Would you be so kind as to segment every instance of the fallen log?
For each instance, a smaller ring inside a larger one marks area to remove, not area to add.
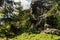
[[[60,34],[60,30],[52,28],[46,28],[48,29],[44,30],[44,33],[51,34],[58,34],[56,35]]]

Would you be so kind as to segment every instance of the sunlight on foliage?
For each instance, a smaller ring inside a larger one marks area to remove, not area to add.
[[[60,36],[49,34],[42,33],[40,34],[34,34],[24,33],[10,40],[56,40],[60,39]]]

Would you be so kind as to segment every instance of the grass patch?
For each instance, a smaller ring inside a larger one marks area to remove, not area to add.
[[[38,34],[34,34],[30,33],[32,34],[28,33],[22,33],[22,34],[11,39],[9,40],[60,40],[60,36],[49,34],[42,33]]]

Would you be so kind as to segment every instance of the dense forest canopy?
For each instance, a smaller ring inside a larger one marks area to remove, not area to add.
[[[28,0],[23,0],[26,2],[24,2],[21,0],[18,1],[14,0],[16,1],[12,0],[0,0],[0,37],[6,37],[6,40],[9,40],[9,38],[13,38],[17,36],[22,34],[23,33],[29,33],[30,36],[30,33],[39,34],[43,31],[44,33],[55,34],[60,35],[60,0],[31,0],[32,1],[28,2],[30,0],[27,1]],[[23,5],[21,4],[26,3],[28,3],[26,5],[28,6],[25,6],[25,4]],[[24,5],[25,7],[23,7]]]

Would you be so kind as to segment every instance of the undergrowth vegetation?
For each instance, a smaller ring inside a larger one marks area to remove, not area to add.
[[[56,35],[48,34],[42,33],[38,34],[28,33],[24,32],[26,33],[22,33],[22,34],[17,36],[13,38],[9,38],[9,40],[60,40],[60,36]],[[4,38],[0,38],[0,40],[7,40]]]

